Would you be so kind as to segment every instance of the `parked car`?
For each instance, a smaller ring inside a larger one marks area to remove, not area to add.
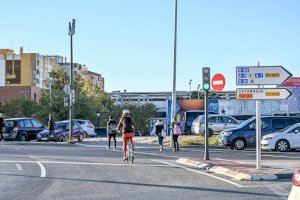
[[[95,131],[95,127],[89,120],[75,119],[74,121],[78,122],[82,128],[85,135],[85,137],[90,136],[97,136],[96,132]]]
[[[293,185],[291,191],[289,195],[288,200],[299,200],[300,198],[300,170],[296,171],[295,171],[293,175],[293,180],[292,178]]]
[[[262,138],[261,143],[261,145],[262,149],[271,150],[276,150],[282,152],[287,151],[291,149],[300,149],[300,122],[296,124],[288,127],[278,132],[271,134],[266,135]]]
[[[225,147],[229,147],[238,150],[242,150],[246,147],[251,146],[256,146],[256,118],[254,117],[245,121],[241,124],[238,127],[222,131],[220,134],[219,145]],[[261,121],[261,132],[262,136],[273,133],[277,132],[287,127],[295,124],[300,122],[300,118],[298,117],[271,116],[262,116]]]
[[[68,140],[69,134],[69,126],[70,122],[66,120],[67,121],[63,121],[55,122],[55,126],[54,135],[50,136],[49,140],[51,141],[55,141],[64,142]],[[72,137],[77,139],[79,141],[77,142],[82,142],[84,138],[84,133],[79,123],[75,121],[74,120],[73,128]],[[50,133],[49,129],[42,131],[37,134],[36,139],[39,141],[47,141]]]
[[[105,127],[98,127],[94,129],[96,130],[95,131],[98,137],[107,137],[107,128]]]
[[[217,115],[209,115],[208,119],[209,127],[209,135],[211,135],[215,133],[220,133],[221,131],[239,126],[240,122],[234,118],[228,115],[221,115],[215,114]],[[204,134],[205,126],[205,117],[202,115],[195,119],[192,125],[192,132],[198,134]]]
[[[33,118],[13,118],[9,119],[5,119],[4,121],[5,125],[2,130],[4,140],[12,140],[25,141],[32,140],[36,139],[36,134],[41,131],[46,129],[46,127],[39,121]]]
[[[136,137],[137,136],[142,136],[141,132],[139,131],[134,131]]]

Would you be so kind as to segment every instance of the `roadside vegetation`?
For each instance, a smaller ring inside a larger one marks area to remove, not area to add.
[[[74,119],[86,119],[91,121],[97,127],[97,119],[96,112],[100,110],[100,127],[105,127],[108,120],[109,115],[112,115],[117,121],[121,115],[123,109],[129,109],[134,119],[136,120],[137,128],[144,135],[149,133],[148,126],[150,118],[156,115],[157,107],[153,104],[138,104],[124,103],[120,106],[113,101],[108,94],[100,90],[98,86],[83,78],[76,73],[74,77],[75,93],[75,101],[74,105],[75,109],[74,114]],[[6,103],[4,105],[0,105],[0,110],[4,115],[5,118],[25,117],[32,117],[37,119],[46,124],[50,113],[52,113],[54,118],[57,121],[69,119],[69,110],[64,104],[64,102],[68,102],[68,97],[63,90],[64,86],[69,83],[69,77],[66,71],[60,68],[59,68],[50,72],[51,83],[50,81],[43,82],[48,89],[43,90],[38,103],[27,99],[16,99]],[[50,97],[50,86],[52,90]]]

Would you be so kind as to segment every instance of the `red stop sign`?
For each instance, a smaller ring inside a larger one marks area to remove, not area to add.
[[[218,73],[219,74],[215,74],[212,79],[212,84],[211,82],[213,90],[217,92],[221,92],[224,89],[225,85],[225,78],[222,74]]]

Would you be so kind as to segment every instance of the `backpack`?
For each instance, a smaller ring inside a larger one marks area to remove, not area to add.
[[[175,135],[181,135],[182,133],[182,129],[179,124],[175,124],[174,126],[173,133]]]
[[[128,133],[133,132],[133,128],[132,125],[133,127],[132,119],[130,117],[126,117],[124,118],[122,124],[123,122],[123,132]]]
[[[109,131],[112,132],[117,132],[117,127],[116,122],[111,122],[109,126]]]

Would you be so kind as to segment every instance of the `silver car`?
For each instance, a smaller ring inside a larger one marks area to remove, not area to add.
[[[228,115],[221,115],[215,114],[217,115],[209,115],[208,119],[209,127],[209,134],[211,135],[217,133],[219,133],[224,130],[233,128],[237,127],[240,123],[241,122],[232,117]],[[204,134],[204,130],[205,126],[204,127],[205,121],[204,115],[201,115],[193,121],[192,128],[192,132],[198,134]]]

